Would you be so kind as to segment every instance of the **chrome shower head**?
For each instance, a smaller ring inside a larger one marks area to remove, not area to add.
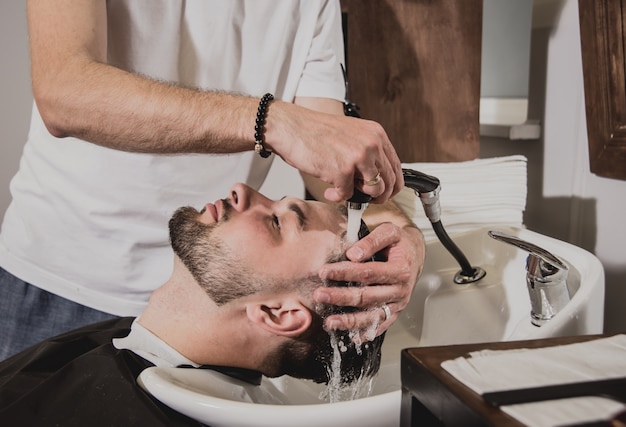
[[[439,200],[439,194],[441,189],[439,179],[433,176],[425,174],[421,172],[409,169],[402,169],[405,182],[405,186],[414,190],[421,201],[426,214],[431,223],[435,223],[440,220],[441,212]]]

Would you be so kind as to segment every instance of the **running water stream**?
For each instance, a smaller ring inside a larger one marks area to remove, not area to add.
[[[347,232],[346,236],[347,242],[350,245],[358,241],[359,240],[358,236],[362,220],[363,210],[354,209],[348,208],[347,223]]]
[[[366,332],[365,342],[361,339],[360,330],[350,330],[346,335],[333,331],[329,332],[333,354],[332,362],[328,369],[330,379],[326,388],[319,398],[330,401],[330,403],[356,399],[369,396],[371,392],[375,375],[371,375],[372,364],[379,361],[365,355],[370,355],[369,347],[374,344],[370,341],[375,339],[375,332],[378,326],[374,324]],[[343,380],[341,367],[343,354],[347,352],[349,346],[354,346],[354,350],[359,356],[367,357],[360,375],[347,385]],[[361,226],[363,210],[348,208],[346,238],[346,244],[350,246],[359,240],[359,233]]]
[[[330,403],[353,400],[369,396],[372,391],[375,375],[368,374],[371,368],[371,364],[375,362],[371,359],[367,360],[360,375],[351,382],[347,384],[342,381],[341,372],[342,354],[346,352],[350,343],[345,343],[340,335],[332,331],[330,334],[331,346],[333,349],[333,357],[332,364],[328,368],[330,378],[326,388],[320,395],[321,400],[326,400]],[[357,344],[357,353],[362,354],[362,345],[366,350],[371,343]]]

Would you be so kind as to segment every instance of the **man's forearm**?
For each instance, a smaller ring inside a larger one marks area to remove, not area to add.
[[[108,63],[108,41],[107,6],[104,0],[86,2],[78,0],[29,0],[27,4],[33,95],[45,124],[52,135],[59,137],[77,137],[103,146],[126,151],[162,153],[194,152],[199,153],[227,153],[252,149],[258,99],[222,93],[203,91],[158,81],[118,68]]]
[[[216,92],[207,92],[157,81],[133,74],[106,64],[86,61],[76,73],[68,73],[59,79],[67,79],[55,85],[58,89],[50,89],[53,85],[49,83],[47,88],[38,91],[35,84],[35,97],[45,123],[51,133],[58,137],[77,137],[106,147],[134,152],[171,153],[193,152],[198,153],[225,153],[249,150],[253,148],[254,122],[259,99]]]

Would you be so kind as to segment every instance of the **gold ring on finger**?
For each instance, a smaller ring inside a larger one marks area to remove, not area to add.
[[[380,172],[378,172],[376,176],[373,179],[369,180],[365,180],[364,179],[363,184],[367,186],[372,186],[376,185],[380,182],[381,178]]]

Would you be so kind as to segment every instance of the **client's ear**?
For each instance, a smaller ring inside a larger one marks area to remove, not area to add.
[[[250,320],[262,328],[274,334],[290,337],[295,337],[300,335],[306,331],[310,326],[312,322],[312,316],[308,308],[297,299],[292,297],[284,297],[270,301],[256,302],[246,306],[247,315]]]

